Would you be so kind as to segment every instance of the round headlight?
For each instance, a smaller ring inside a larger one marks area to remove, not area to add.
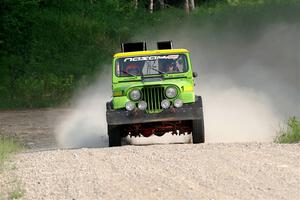
[[[129,94],[130,99],[134,101],[136,101],[140,99],[141,97],[141,92],[140,91],[135,89],[136,90],[132,90]]]
[[[183,103],[183,101],[179,99],[176,99],[174,102],[174,106],[177,108],[182,107]]]
[[[147,103],[144,101],[140,101],[138,104],[138,108],[141,110],[146,110],[147,106]]]
[[[169,98],[173,98],[176,97],[177,93],[177,89],[174,87],[169,87],[165,90],[167,91],[165,92],[167,97]]]
[[[166,109],[170,107],[170,101],[166,99],[164,99],[161,103],[162,108]]]
[[[131,111],[135,108],[135,103],[130,101],[128,101],[125,105],[126,110]]]

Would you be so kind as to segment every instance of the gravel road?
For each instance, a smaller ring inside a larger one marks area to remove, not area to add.
[[[23,199],[117,199],[264,199],[300,199],[300,144],[286,145],[264,143],[198,144],[200,145],[186,144],[131,146],[124,146],[117,148],[82,149],[66,150],[58,150],[54,136],[54,126],[71,110],[67,109],[45,109],[41,110],[13,111],[0,111],[0,135],[14,137],[29,148],[27,152],[16,155],[8,170],[0,171],[0,197],[13,187],[18,187],[25,190]],[[50,151],[49,148],[57,149]]]
[[[26,191],[24,199],[156,199],[296,199],[300,199],[300,144],[286,145],[249,143],[251,144],[202,144],[198,145],[186,144],[138,146],[126,146],[115,148],[89,149],[63,150],[32,152],[19,154],[15,158],[16,176],[21,182]]]

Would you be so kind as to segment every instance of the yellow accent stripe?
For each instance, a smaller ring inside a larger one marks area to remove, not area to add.
[[[189,51],[185,49],[170,49],[166,50],[159,50],[143,51],[130,52],[120,53],[116,53],[114,56],[114,58],[129,57],[138,56],[155,55],[167,54],[184,53],[189,53]]]
[[[184,89],[185,92],[192,92],[193,90],[193,86],[185,86]]]
[[[123,96],[123,91],[113,91],[113,95],[114,97]]]

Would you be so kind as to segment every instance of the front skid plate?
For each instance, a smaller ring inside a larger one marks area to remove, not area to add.
[[[149,114],[144,111],[137,110],[133,111],[119,110],[107,110],[106,115],[107,123],[110,125],[134,124],[141,123],[156,122],[169,121],[173,121],[194,120],[201,119],[203,118],[203,114],[202,105],[199,100],[194,103],[182,105],[184,106],[180,108],[170,108],[165,110],[160,113],[154,114]]]

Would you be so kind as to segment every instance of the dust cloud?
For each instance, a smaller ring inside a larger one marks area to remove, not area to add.
[[[59,147],[66,148],[96,147],[107,147],[108,145],[106,118],[105,111],[106,113],[106,102],[110,100],[111,96],[111,78],[110,71],[105,71],[99,76],[98,81],[94,84],[77,93],[74,98],[74,102],[71,111],[68,115],[64,117],[64,120],[59,123],[55,131],[56,135],[56,139]]]
[[[215,56],[209,56],[208,53],[204,53],[202,58],[196,56],[194,63],[200,63],[195,69],[201,71],[201,62],[206,66],[200,74],[204,74],[203,79],[199,78],[198,86],[200,86],[199,94],[201,91],[201,85],[203,85],[203,96],[206,97],[207,139],[212,142],[219,141],[237,142],[246,141],[272,141],[276,135],[276,132],[283,121],[292,115],[300,116],[300,23],[296,25],[284,24],[273,24],[266,27],[259,36],[248,43],[244,41],[234,39],[228,39],[225,43],[218,44],[208,49],[214,52]],[[231,83],[225,83],[227,79]]]
[[[294,115],[300,118],[300,23],[273,23],[261,27],[255,32],[249,33],[255,35],[248,35],[238,30],[225,29],[220,32],[214,32],[214,28],[210,26],[196,27],[188,23],[179,29],[172,25],[168,25],[164,30],[154,33],[150,31],[135,38],[136,41],[146,41],[153,44],[157,41],[173,40],[175,48],[188,48],[191,52],[193,67],[194,71],[198,72],[195,89],[197,94],[203,97],[206,137],[206,142],[272,142],[280,125],[284,120]],[[69,148],[88,147],[108,147],[108,142],[106,130],[105,103],[111,98],[111,87],[110,72],[104,72],[99,78],[98,82],[76,97],[76,102],[74,110],[57,128],[57,138],[60,146]],[[155,139],[150,142],[157,143],[160,138]],[[135,138],[134,143],[142,143]],[[172,141],[171,136],[166,143]]]

